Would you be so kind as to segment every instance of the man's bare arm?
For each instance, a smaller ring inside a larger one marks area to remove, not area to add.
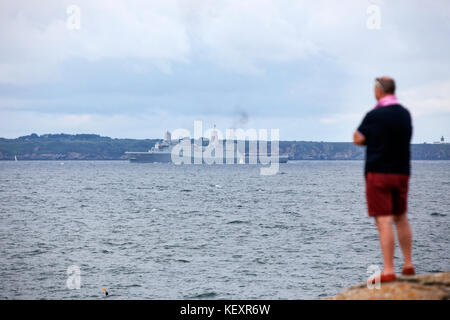
[[[360,145],[362,146],[366,144],[366,140],[365,136],[358,131],[355,131],[353,137],[353,143],[356,145]]]

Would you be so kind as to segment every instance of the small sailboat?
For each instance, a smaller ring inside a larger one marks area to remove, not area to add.
[[[16,154],[14,157],[14,161],[18,161]]]

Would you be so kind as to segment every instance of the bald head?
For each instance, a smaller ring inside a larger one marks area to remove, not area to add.
[[[378,100],[388,95],[395,94],[395,91],[396,87],[394,79],[391,78],[387,76],[382,76],[384,77],[376,78],[375,81],[375,96],[377,100]]]

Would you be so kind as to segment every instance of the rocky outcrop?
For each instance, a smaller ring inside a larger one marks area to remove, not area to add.
[[[449,300],[450,296],[450,272],[410,276],[399,276],[395,282],[382,283],[379,289],[369,289],[365,283],[354,286],[344,290],[334,297],[326,298],[333,300]]]

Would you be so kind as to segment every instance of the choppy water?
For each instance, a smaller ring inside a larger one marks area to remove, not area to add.
[[[102,298],[101,289],[107,286],[111,299],[184,299],[188,298],[241,299],[315,299],[335,294],[343,288],[367,279],[367,266],[382,263],[376,228],[366,212],[361,161],[305,161],[281,165],[279,175],[261,177],[257,166],[176,166],[169,164],[132,164],[120,161],[102,162],[32,162],[0,162],[0,299]],[[450,271],[450,162],[429,162],[414,162],[410,193],[409,214],[414,236],[414,255],[417,272]],[[67,267],[77,265],[81,270],[81,290],[70,290],[66,287]],[[401,252],[396,248],[396,268],[401,269]]]

